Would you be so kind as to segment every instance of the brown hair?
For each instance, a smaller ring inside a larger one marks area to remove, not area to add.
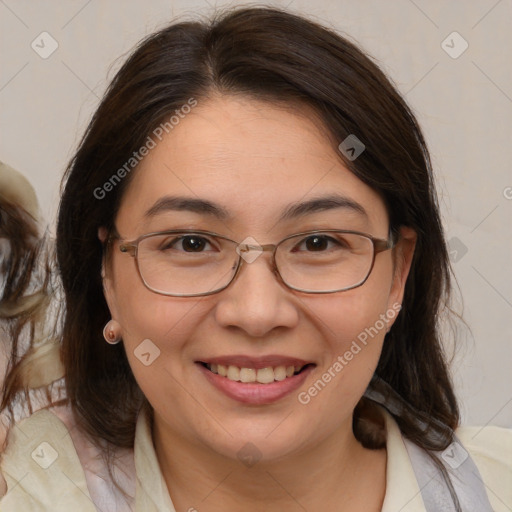
[[[47,316],[53,292],[48,239],[46,233],[40,234],[37,220],[20,205],[0,197],[0,233],[2,257],[0,268],[0,320],[3,330],[7,336],[2,341],[5,345],[4,349],[9,355],[5,378],[3,382],[0,411],[8,410],[11,426],[14,421],[14,407],[18,405],[27,406],[30,415],[33,409],[29,394],[31,389],[45,387],[62,376],[63,370],[57,355],[58,345],[54,337],[48,335],[54,333],[51,319]],[[42,389],[43,401],[52,399],[50,389]]]
[[[27,307],[25,296],[31,282],[31,271],[37,262],[37,250],[39,237],[37,223],[22,207],[0,197],[0,238],[6,241],[7,245],[2,247],[3,257],[1,261],[0,272],[2,286],[0,290],[0,319],[9,320],[19,315],[23,310],[30,314],[32,307]]]
[[[354,162],[339,156],[356,176],[380,194],[388,207],[391,231],[396,234],[401,226],[413,227],[418,236],[415,254],[406,287],[402,310],[387,336],[372,385],[378,387],[380,379],[390,385],[407,406],[404,415],[396,418],[402,433],[423,448],[442,450],[451,442],[451,431],[459,424],[459,412],[440,342],[439,317],[450,295],[450,270],[428,150],[414,115],[385,74],[361,49],[332,30],[277,8],[240,8],[218,15],[208,22],[177,22],[143,39],[115,76],[92,119],[67,170],[57,226],[57,258],[67,303],[62,340],[62,359],[65,367],[68,398],[83,429],[96,440],[104,439],[119,447],[133,447],[136,416],[145,399],[130,369],[122,344],[112,347],[102,339],[102,328],[109,319],[109,311],[103,295],[101,271],[103,249],[96,233],[101,225],[111,234],[121,199],[134,171],[110,189],[106,198],[99,199],[95,194],[138,149],[157,126],[192,97],[200,102],[215,93],[253,97],[261,100],[312,107],[332,136],[333,147],[353,133],[366,145],[366,150]],[[354,412],[354,433],[365,447],[382,447],[383,439],[373,436],[362,416],[372,405],[364,397]],[[418,415],[430,424],[432,436],[415,420]]]

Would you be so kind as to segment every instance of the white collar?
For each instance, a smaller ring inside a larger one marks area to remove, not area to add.
[[[96,512],[89,490],[83,466],[65,424],[52,412],[43,408],[22,421],[9,433],[9,444],[0,464],[1,470],[8,484],[9,492],[0,502],[1,512],[16,512],[20,510],[51,510],[55,512],[67,512],[74,509],[83,512]],[[137,418],[134,451],[136,479],[136,498],[134,512],[157,512],[161,511],[176,512],[160,468],[152,440],[150,418],[144,407]],[[397,423],[387,411],[382,408],[387,430],[387,460],[386,491],[382,512],[425,512],[417,481]],[[36,462],[55,455],[52,449],[57,453],[57,459],[47,468],[40,467]]]

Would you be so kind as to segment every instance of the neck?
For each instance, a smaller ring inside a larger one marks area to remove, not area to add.
[[[208,512],[232,512],[242,510],[252,512],[264,510],[268,512],[318,510],[326,512],[355,511],[380,511],[385,492],[386,450],[370,450],[363,447],[355,438],[352,431],[352,418],[325,440],[310,449],[305,449],[275,460],[261,460],[252,464],[248,461],[245,465],[237,459],[225,456],[193,441],[179,436],[165,428],[165,422],[155,419],[153,437],[158,460],[172,500],[177,510]]]

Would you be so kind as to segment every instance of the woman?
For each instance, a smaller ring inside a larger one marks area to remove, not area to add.
[[[48,306],[51,290],[48,272],[41,266],[44,255],[44,240],[39,231],[39,206],[34,189],[25,177],[7,164],[0,162],[0,379],[4,388],[4,394],[14,389],[40,388],[54,381],[63,374],[62,367],[58,359],[58,346],[41,328],[42,322],[46,327],[47,334],[49,321]],[[9,416],[4,410],[6,406],[10,407],[11,418],[23,416],[24,412],[13,403],[3,402],[0,429],[1,446],[5,444],[5,431],[4,421],[8,424]],[[25,405],[35,405],[42,398],[33,393],[34,404],[29,401]],[[4,374],[10,369],[9,377],[4,381]],[[24,353],[25,357],[20,361],[19,353]],[[32,334],[27,339],[27,332]],[[27,348],[27,341],[31,346]],[[11,362],[11,367],[6,366]]]
[[[14,430],[1,465],[9,489],[0,503],[1,510],[116,510],[291,511],[501,510],[511,505],[509,459],[512,437],[504,428],[460,429],[458,408],[441,346],[438,319],[450,293],[450,271],[427,148],[413,114],[379,68],[349,41],[314,23],[275,8],[240,8],[207,23],[178,23],[155,33],[142,42],[114,78],[68,168],[57,228],[57,257],[67,304],[61,351],[71,418],[64,420],[46,408],[19,423],[29,440]]]
[[[34,267],[35,255],[37,248],[37,230],[38,204],[35,192],[29,182],[17,170],[0,161],[0,382],[3,383],[11,347],[10,341],[13,337],[17,318],[28,316],[27,312],[31,310],[34,303],[31,298],[26,296],[31,283],[31,271]],[[4,425],[0,423],[0,437],[2,444],[5,440],[5,430]]]

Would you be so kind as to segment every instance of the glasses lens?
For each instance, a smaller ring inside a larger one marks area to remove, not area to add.
[[[369,274],[372,265],[374,252],[372,240],[367,237],[360,235],[348,233],[326,232],[319,232],[312,234],[294,236],[282,242],[278,247],[276,254],[276,264],[283,279],[286,284],[296,289],[312,292],[332,292],[355,287],[363,283]]]
[[[143,239],[139,242],[137,256],[139,270],[142,278],[148,288],[156,292],[171,295],[188,295],[203,294],[216,291],[228,284],[236,269],[238,257],[231,242],[209,235],[184,232],[178,233],[153,235]]]

